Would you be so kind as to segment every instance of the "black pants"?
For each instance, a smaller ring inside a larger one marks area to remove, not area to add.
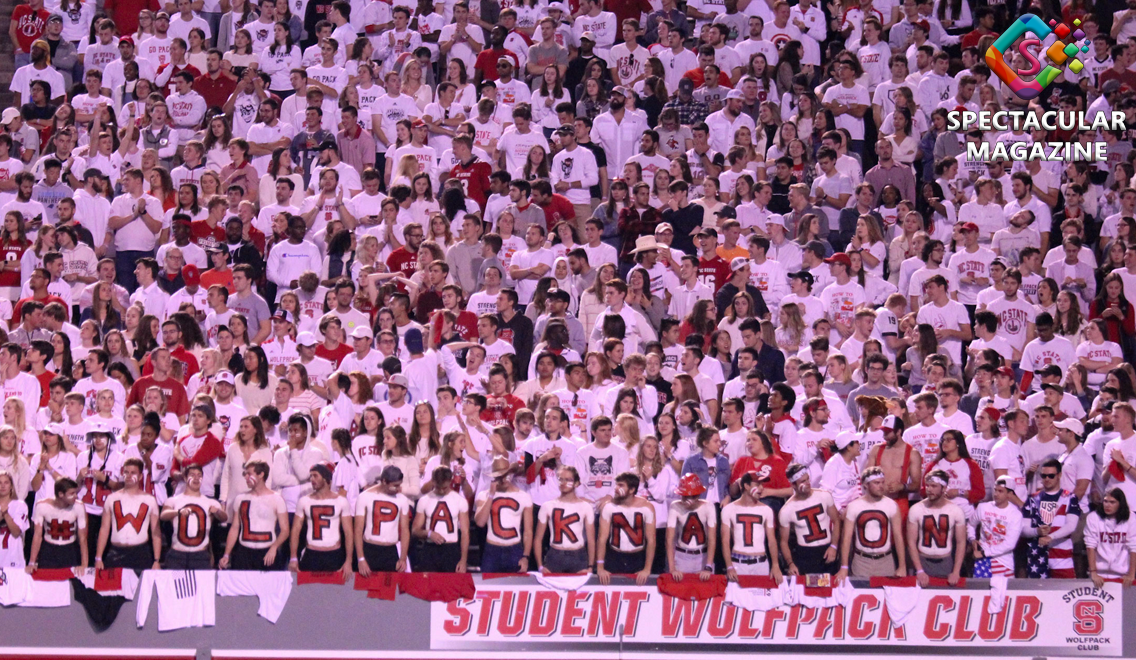
[[[363,557],[371,571],[378,572],[395,572],[399,556],[399,551],[395,545],[382,545],[363,543]]]
[[[97,556],[97,544],[101,528],[102,520],[102,515],[96,515],[87,513],[87,532],[88,556],[92,559]],[[44,545],[47,545],[45,541]]]
[[[208,548],[195,552],[184,552],[171,549],[167,552],[163,564],[163,568],[170,570],[208,570],[213,567],[211,553]]]
[[[814,547],[794,546],[791,550],[792,559],[800,574],[836,574],[838,561],[828,563],[824,562],[824,556],[829,546],[825,545]]]
[[[103,557],[104,568],[126,568],[138,570],[147,570],[152,568],[155,561],[152,544],[148,541],[135,546],[108,546]]]
[[[424,543],[417,548],[416,557],[412,564],[415,572],[438,572],[451,573],[456,572],[457,565],[461,560],[461,546],[457,542],[444,544]]]
[[[325,551],[317,550],[309,547],[304,550],[299,560],[299,568],[304,571],[321,572],[331,572],[340,570],[346,562],[346,551],[342,545],[339,549]]]
[[[264,571],[277,570],[287,570],[287,553],[281,550],[277,551],[274,562],[266,567],[264,560],[270,548],[257,549],[248,547],[238,543],[234,547],[230,559],[230,565],[233,570]]]
[[[81,555],[78,541],[63,545],[56,545],[44,541],[41,545],[37,561],[38,566],[45,569],[68,568],[79,566],[81,559]]]
[[[645,549],[637,552],[627,553],[614,551],[610,551],[606,554],[604,567],[609,573],[618,574],[631,574],[641,572],[646,565],[647,558]]]
[[[523,549],[523,542],[508,546],[500,546],[489,544],[484,545],[481,556],[480,568],[483,573],[515,573],[520,571],[519,561],[524,556]]]
[[[562,550],[550,547],[545,553],[543,566],[553,573],[563,574],[578,573],[588,568],[588,556],[586,547],[582,547],[575,550]]]

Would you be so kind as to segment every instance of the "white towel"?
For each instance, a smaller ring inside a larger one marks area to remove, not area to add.
[[[290,571],[236,571],[226,570],[218,572],[217,583],[217,594],[223,596],[257,596],[259,600],[258,615],[275,624],[279,618],[291,593],[294,578]]]
[[[725,601],[745,610],[762,612],[783,606],[786,587],[785,583],[774,589],[744,588],[735,583],[731,582],[726,585]]]
[[[852,600],[855,594],[855,590],[852,586],[850,580],[843,580],[839,585],[832,588],[832,595],[828,597],[821,597],[805,595],[805,586],[791,579],[784,586],[784,603],[788,605],[799,605],[811,608],[819,608],[839,606],[847,606]]]
[[[158,630],[162,632],[193,627],[215,626],[216,571],[182,571],[148,570],[143,573],[137,596],[136,623],[141,629],[145,624],[153,591],[157,589],[159,614],[158,619]]]
[[[31,596],[32,584],[33,580],[24,570],[16,568],[0,568],[0,605],[9,606],[21,604],[27,601]]]
[[[888,613],[894,627],[902,626],[916,608],[921,598],[921,588],[918,584],[913,587],[883,586],[885,601]]]
[[[528,573],[532,576],[542,585],[560,591],[564,591],[568,592],[575,591],[585,586],[590,579],[590,575],[545,575],[539,571],[535,571]]]
[[[990,597],[988,603],[988,613],[993,614],[1001,613],[1006,603],[1008,586],[1008,577],[1003,575],[995,575],[990,578]]]
[[[66,607],[71,605],[71,586],[69,581],[39,581],[31,580],[29,598],[17,604],[21,607]]]

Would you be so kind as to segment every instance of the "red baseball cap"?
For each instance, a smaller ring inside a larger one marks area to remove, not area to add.
[[[198,267],[193,264],[187,264],[182,268],[181,273],[184,281],[187,286],[195,286],[200,284],[200,272]]]
[[[825,263],[832,264],[842,264],[851,269],[851,259],[845,252],[840,252],[832,255],[832,256],[825,259]]]
[[[979,228],[976,223],[970,222],[965,222],[960,227],[961,231],[968,232],[978,232]]]

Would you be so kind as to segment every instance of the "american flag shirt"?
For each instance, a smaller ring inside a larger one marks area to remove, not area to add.
[[[1028,535],[1035,536],[1028,541],[1027,562],[1027,576],[1031,578],[1074,578],[1073,551],[1072,535],[1082,513],[1076,498],[1068,491],[1061,490],[1053,493],[1043,491],[1030,497],[1025,504],[1022,512]],[[1048,546],[1039,546],[1038,539],[1041,535],[1038,528],[1042,525],[1049,525],[1051,541]]]

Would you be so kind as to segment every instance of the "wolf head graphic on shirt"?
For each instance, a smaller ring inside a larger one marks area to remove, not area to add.
[[[588,463],[589,471],[594,475],[609,475],[613,474],[613,455],[605,458],[588,457]]]

